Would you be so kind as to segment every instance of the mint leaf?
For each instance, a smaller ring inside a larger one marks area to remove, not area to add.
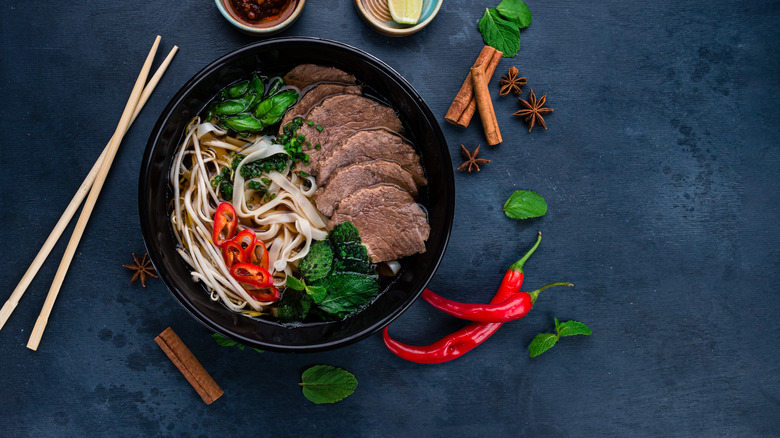
[[[544,333],[536,336],[532,341],[528,348],[530,357],[532,358],[537,356],[541,354],[554,346],[558,341],[558,337],[556,334]]]
[[[286,284],[289,288],[300,291],[304,290],[306,286],[303,282],[296,278],[291,275],[288,275],[286,280]]]
[[[518,190],[513,193],[503,206],[503,210],[508,217],[516,219],[525,219],[543,216],[547,211],[547,206],[546,202],[542,196],[530,190]]]
[[[502,0],[496,9],[501,16],[515,24],[519,27],[522,28],[528,27],[531,23],[532,18],[530,10],[524,2],[520,0]]]
[[[245,346],[221,335],[217,333],[212,333],[211,336],[215,341],[219,345],[225,347],[236,347],[242,351],[245,349]],[[262,353],[265,351],[255,348],[251,348],[257,352]]]
[[[556,318],[556,331],[558,332],[558,336],[561,337],[579,335],[591,335],[592,333],[591,329],[584,324],[580,322],[576,321],[568,321],[558,324]]]
[[[353,374],[343,369],[326,365],[315,365],[304,371],[302,375],[302,382],[298,384],[302,387],[303,395],[309,400],[317,404],[332,403],[338,402],[353,393],[358,383],[357,380]]]
[[[379,286],[377,281],[373,278],[362,274],[352,273],[342,273],[329,276],[315,286],[321,286],[327,290],[327,296],[318,304],[319,309],[330,315],[340,318],[344,318],[354,312],[360,310],[371,302],[377,295],[379,291]]]
[[[217,333],[212,333],[211,336],[215,341],[218,345],[225,347],[231,347],[240,345],[242,345],[238,343]]]
[[[514,57],[517,53],[520,47],[520,34],[517,25],[501,17],[496,9],[486,9],[485,13],[478,23],[478,28],[486,44],[502,52],[504,57]]]
[[[305,290],[307,294],[311,297],[313,302],[317,304],[321,303],[327,296],[327,288],[320,286],[306,286]]]

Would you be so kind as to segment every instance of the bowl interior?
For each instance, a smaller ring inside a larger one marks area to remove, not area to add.
[[[150,257],[161,278],[179,302],[196,318],[212,330],[246,345],[263,349],[289,351],[313,351],[333,348],[359,340],[381,329],[411,305],[431,279],[445,251],[452,224],[454,205],[454,180],[448,148],[438,123],[423,100],[408,82],[388,66],[369,54],[341,43],[313,38],[278,38],[245,46],[213,62],[184,85],[167,106],[153,129],[143,158],[139,187],[139,206],[142,231]],[[397,111],[404,123],[405,133],[420,153],[429,184],[421,190],[419,201],[428,211],[431,230],[426,252],[402,259],[401,270],[368,308],[342,321],[304,324],[294,327],[285,326],[272,321],[250,318],[232,312],[219,303],[211,300],[205,288],[191,279],[190,269],[176,252],[176,242],[169,220],[170,204],[172,193],[168,180],[168,174],[174,152],[180,144],[186,126],[222,88],[257,71],[265,75],[281,75],[301,62],[330,65],[352,73],[362,83],[369,94],[384,101]]]

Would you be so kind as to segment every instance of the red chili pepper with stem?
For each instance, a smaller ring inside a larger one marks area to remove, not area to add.
[[[212,238],[214,243],[217,247],[222,247],[223,244],[233,238],[237,229],[238,219],[235,211],[232,205],[228,202],[222,202],[218,207],[215,214],[213,232]]]
[[[486,340],[500,328],[503,323],[494,323],[472,322],[463,328],[427,346],[417,346],[404,344],[390,338],[387,326],[383,331],[383,339],[385,344],[391,352],[402,358],[413,362],[427,364],[436,364],[446,362],[458,358]],[[539,245],[541,240],[541,233],[539,233],[535,244],[519,261],[510,266],[501,283],[496,294],[491,301],[491,304],[498,304],[520,291],[524,277],[523,266]]]
[[[426,288],[422,295],[423,299],[435,308],[455,317],[477,322],[502,323],[508,322],[522,318],[531,310],[540,292],[547,288],[557,286],[574,286],[570,283],[557,282],[549,284],[531,292],[517,292],[499,304],[476,304],[457,302],[443,297]]]

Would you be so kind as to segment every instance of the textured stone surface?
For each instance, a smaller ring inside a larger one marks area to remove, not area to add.
[[[2,211],[0,301],[5,301],[114,130],[135,77],[156,34],[163,35],[162,53],[179,44],[180,52],[125,139],[64,284],[38,352],[24,348],[66,244],[61,241],[0,334],[0,436],[210,436],[246,434],[276,436],[773,436],[780,427],[780,355],[777,348],[780,271],[780,124],[779,8],[775,2],[687,1],[527,2],[535,17],[516,58],[502,60],[491,86],[504,143],[488,148],[476,119],[466,130],[447,125],[442,118],[482,45],[475,23],[489,4],[447,0],[437,18],[423,32],[401,39],[385,38],[363,25],[349,1],[309,0],[299,21],[282,35],[316,36],[346,42],[377,55],[408,79],[440,118],[456,168],[461,143],[493,161],[479,173],[456,173],[457,200],[451,244],[430,288],[456,300],[488,301],[506,268],[530,246],[538,229],[545,235],[541,247],[526,266],[527,289],[555,281],[572,281],[577,287],[545,291],[527,319],[506,325],[483,345],[457,361],[436,367],[402,362],[385,350],[379,334],[334,352],[290,355],[221,348],[174,300],[160,281],[129,285],[131,252],[145,252],[137,217],[137,180],[142,152],[155,121],[175,91],[204,66],[230,50],[256,40],[231,28],[209,1],[106,3],[76,1],[40,4],[10,0],[1,6],[0,207]],[[220,400],[207,407],[157,347],[152,338],[171,325],[226,392]],[[356,393],[336,405],[316,406],[304,399],[297,384],[305,367],[321,363],[347,368],[360,380]],[[510,113],[520,108],[513,97],[497,97],[497,78],[515,64],[537,95],[546,94],[555,112],[546,118],[549,130],[532,131]],[[390,327],[394,337],[410,343],[426,344],[463,325],[418,301]],[[526,348],[536,333],[552,330],[553,318],[582,320],[594,330],[593,336],[568,338],[539,358],[529,359]],[[505,218],[500,207],[514,189],[533,189],[547,198],[550,212],[542,219],[520,222]]]

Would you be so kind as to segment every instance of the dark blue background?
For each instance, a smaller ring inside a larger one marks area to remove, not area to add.
[[[175,44],[179,53],[123,143],[64,284],[37,353],[24,348],[66,244],[60,242],[0,334],[0,436],[215,436],[219,434],[297,436],[518,436],[770,436],[780,431],[780,353],[778,349],[780,261],[780,122],[779,3],[775,1],[528,2],[535,21],[524,33],[519,56],[502,60],[491,87],[504,143],[487,148],[478,122],[464,130],[445,123],[442,118],[482,45],[476,23],[488,4],[447,0],[437,18],[422,32],[399,40],[381,36],[362,24],[350,1],[309,0],[299,21],[282,35],[316,36],[346,42],[378,56],[408,79],[439,117],[456,167],[460,164],[459,147],[482,144],[483,156],[493,161],[479,173],[456,173],[457,201],[451,243],[430,288],[457,300],[488,301],[505,271],[532,243],[538,229],[544,233],[543,244],[526,266],[528,289],[553,281],[572,281],[577,287],[545,291],[529,317],[507,325],[478,349],[451,363],[429,367],[402,361],[386,351],[379,335],[333,352],[298,355],[244,351],[216,346],[208,332],[181,308],[158,279],[129,285],[131,252],[144,253],[137,211],[137,182],[141,156],[151,129],[164,106],[184,82],[217,57],[256,40],[231,28],[210,1],[86,2],[3,2],[0,18],[0,121],[1,303],[11,293],[114,130],[139,69],[156,34],[163,35],[158,61]],[[220,400],[207,407],[152,340],[171,325],[226,392]],[[350,369],[360,381],[356,393],[336,405],[315,405],[304,399],[297,384],[304,369],[317,363]],[[512,113],[519,108],[514,97],[497,97],[496,79],[514,64],[537,94],[546,94],[554,113],[546,118],[549,130],[528,130]],[[419,302],[390,326],[395,338],[424,345],[464,324]],[[529,360],[527,346],[537,333],[553,330],[553,317],[583,321],[593,329],[593,336],[567,338],[544,355]],[[533,189],[547,198],[550,212],[542,219],[520,222],[506,218],[500,207],[515,189]]]

